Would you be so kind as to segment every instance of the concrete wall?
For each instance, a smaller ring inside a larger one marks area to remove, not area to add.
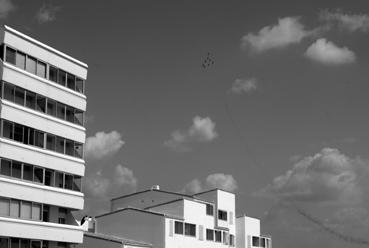
[[[33,183],[30,183],[12,178],[0,177],[0,196],[11,198],[19,199],[29,201],[64,207],[78,210],[83,209],[84,200],[83,193],[46,186]]]
[[[22,143],[3,138],[0,138],[0,157],[4,157],[10,159],[16,160],[21,162],[28,163],[35,165],[38,165],[42,167],[60,171],[65,172],[76,175],[83,176],[85,171],[84,160],[70,156],[58,153],[44,149],[33,146],[22,144]]]
[[[164,239],[164,232],[165,228],[164,223],[165,218],[162,216],[138,211],[130,210],[124,210],[126,211],[121,211],[111,214],[105,216],[97,217],[97,232],[110,235],[114,235],[119,237],[123,237],[134,240],[139,241],[150,243],[153,245],[153,248],[165,248]]]

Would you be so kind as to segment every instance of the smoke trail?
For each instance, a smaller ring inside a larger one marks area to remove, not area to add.
[[[298,214],[299,214],[306,219],[322,228],[323,230],[340,239],[346,242],[353,244],[369,246],[369,241],[359,238],[346,235],[339,232],[329,227],[319,220],[306,212],[295,205],[293,205],[295,208]]]

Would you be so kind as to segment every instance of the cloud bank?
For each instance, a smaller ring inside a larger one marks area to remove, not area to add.
[[[257,89],[257,80],[254,78],[250,78],[248,79],[236,79],[233,83],[231,88],[231,92],[235,94],[241,94],[248,93]]]
[[[56,20],[56,14],[60,9],[60,7],[52,5],[53,4],[43,4],[37,13],[36,16],[37,21],[42,24],[44,23],[51,22]]]
[[[336,25],[340,28],[351,32],[359,31],[364,32],[368,32],[369,30],[369,15],[365,14],[345,14],[341,11],[340,10],[334,11],[325,10],[320,13],[320,14],[319,18],[323,21],[324,21],[332,25]]]
[[[15,7],[12,1],[10,0],[0,0],[0,19],[4,19],[8,17],[9,13],[15,9]]]
[[[354,52],[350,50],[346,47],[338,47],[333,43],[323,38],[320,38],[315,42],[306,50],[305,55],[308,58],[319,63],[327,65],[338,65],[345,64],[354,63],[356,59],[356,56]]]
[[[122,140],[121,135],[119,132],[115,131],[108,133],[102,131],[96,133],[95,136],[89,137],[86,139],[85,150],[86,158],[91,159],[101,159],[105,157],[109,156],[115,153],[123,146],[125,142]]]
[[[212,141],[219,136],[215,130],[215,123],[208,117],[203,117],[197,116],[193,118],[193,122],[189,129],[185,131],[180,130],[176,130],[172,132],[170,139],[164,142],[164,145],[171,149],[175,151],[182,152],[186,152],[191,151],[190,143],[204,143]]]
[[[245,50],[249,50],[253,52],[260,53],[272,49],[278,49],[286,47],[290,45],[298,43],[306,37],[313,35],[316,31],[310,31],[305,29],[304,25],[299,22],[300,17],[286,17],[278,20],[277,24],[270,26],[266,26],[261,29],[257,34],[249,33],[241,38],[241,48]]]
[[[236,181],[233,176],[229,174],[219,173],[214,173],[216,174],[211,174],[207,176],[203,183],[198,179],[194,179],[185,185],[182,191],[189,194],[193,194],[198,193],[205,190],[216,188],[222,189],[228,191],[234,192],[238,187],[238,185]]]

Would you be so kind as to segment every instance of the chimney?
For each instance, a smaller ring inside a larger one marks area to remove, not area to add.
[[[151,188],[151,190],[160,190],[160,186],[158,185],[153,185]]]

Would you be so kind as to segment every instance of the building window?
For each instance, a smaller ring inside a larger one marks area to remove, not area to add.
[[[228,234],[225,232],[223,232],[223,244],[226,244],[227,246],[228,242],[228,238],[227,240]]]
[[[60,119],[83,126],[83,119],[84,111],[68,106],[64,104],[51,99],[45,97],[24,89],[5,82],[0,82],[1,86],[3,85],[4,91],[2,97],[7,100],[25,107],[45,113],[52,116],[55,116]]]
[[[66,224],[67,213],[67,209],[63,208],[59,208],[59,212],[58,223],[61,224]]]
[[[266,241],[265,240],[267,239],[263,238],[258,239],[260,240],[260,247],[266,247]]]
[[[206,240],[211,241],[215,240],[214,239],[214,230],[210,229],[206,229]]]
[[[9,216],[10,214],[10,200],[7,198],[0,197],[0,216]]]
[[[212,216],[214,215],[214,209],[213,205],[210,204],[206,204],[206,214]]]
[[[222,210],[218,210],[218,219],[222,220],[227,221],[227,212]]]
[[[255,246],[259,247],[259,237],[253,236],[252,239],[252,245]]]
[[[31,248],[41,248],[41,241],[36,241],[32,240],[31,243]]]
[[[215,242],[222,242],[222,232],[220,231],[215,230]]]
[[[37,60],[35,58],[28,56],[27,55],[26,64],[26,71],[27,71],[33,74],[36,74],[36,68]]]
[[[16,54],[16,65],[17,67],[23,69],[24,71],[26,64],[26,55],[24,53],[18,52]]]
[[[182,234],[184,233],[183,230],[184,232],[183,227],[183,222],[175,221],[175,234]]]
[[[16,51],[13,49],[9,47],[7,47],[6,50],[6,62],[8,62],[14,65],[16,64]]]
[[[196,225],[194,224],[185,223],[185,235],[189,236],[196,237]]]
[[[57,74],[58,72],[57,68],[53,67],[54,66],[49,66],[49,80],[50,80],[54,82],[58,82],[57,78]]]
[[[20,215],[20,202],[19,200],[11,199],[10,204],[10,216],[12,217],[16,217],[17,219]]]
[[[37,64],[37,75],[43,78],[46,78],[46,64],[42,62],[38,61]]]
[[[11,162],[10,160],[2,159],[1,158],[1,163],[0,174],[7,176],[11,176]]]
[[[32,211],[32,204],[31,202],[23,201],[21,203],[21,218],[24,219],[31,219]]]
[[[0,237],[0,248],[8,248],[9,246],[9,239],[8,238]]]
[[[38,130],[15,123],[12,123],[5,120],[1,120],[2,124],[2,129],[0,133],[2,133],[2,137],[8,138],[22,143],[36,146],[45,149],[53,151],[75,157],[79,158],[83,158],[83,144],[57,136],[52,135]]]
[[[235,246],[235,236],[231,234],[229,236],[229,242],[230,246]]]

